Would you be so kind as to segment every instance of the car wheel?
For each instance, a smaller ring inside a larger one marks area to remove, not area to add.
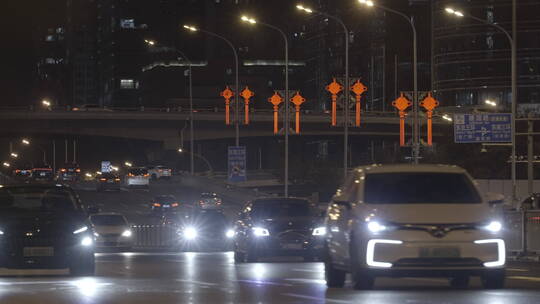
[[[324,262],[325,270],[325,276],[327,287],[332,288],[343,288],[345,284],[346,275],[345,271],[334,268],[333,264],[330,259],[325,259],[325,264]]]
[[[84,260],[80,260],[74,263],[75,264],[70,267],[70,275],[73,276],[91,276],[95,275],[95,261],[93,256],[89,257]]]
[[[234,251],[234,259],[235,263],[244,263],[245,261],[245,254],[237,251]]]
[[[363,254],[361,255],[358,251],[359,246],[354,238],[354,235],[349,249],[351,262],[352,271],[351,276],[352,276],[353,288],[357,290],[369,290],[373,288],[375,282],[375,278],[368,270],[363,267],[364,266],[362,262],[360,262],[360,256],[364,256]]]
[[[500,289],[504,287],[505,281],[505,271],[503,270],[498,270],[494,271],[489,271],[487,272],[483,275],[481,277],[482,284],[485,289]]]
[[[253,263],[258,261],[259,257],[259,256],[255,250],[253,249],[248,249],[246,253],[246,261],[249,263]]]
[[[457,276],[450,279],[450,286],[453,288],[460,289],[464,289],[468,288],[469,284],[470,278],[469,276]]]

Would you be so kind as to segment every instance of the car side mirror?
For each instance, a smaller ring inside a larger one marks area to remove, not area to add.
[[[336,200],[333,202],[342,208],[346,208],[347,210],[351,210],[352,206],[351,208],[351,203],[349,201],[341,200]]]
[[[87,209],[89,214],[95,214],[100,213],[100,208],[96,206],[89,206]]]
[[[502,204],[505,202],[505,198],[504,195],[497,193],[488,193],[486,194],[486,198],[487,200],[489,205],[493,207],[493,206],[497,205]]]

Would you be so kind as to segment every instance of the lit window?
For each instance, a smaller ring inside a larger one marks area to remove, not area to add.
[[[120,85],[121,89],[135,89],[137,88],[137,84],[135,80],[131,79],[121,79],[120,81]]]
[[[126,29],[134,29],[135,27],[135,23],[134,19],[121,19],[120,22],[120,27]]]

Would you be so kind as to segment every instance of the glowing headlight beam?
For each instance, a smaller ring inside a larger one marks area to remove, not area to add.
[[[73,230],[73,234],[78,234],[84,232],[88,230],[88,228],[89,227],[86,226],[82,227],[74,231]]]

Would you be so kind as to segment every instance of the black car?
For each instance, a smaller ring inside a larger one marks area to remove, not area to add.
[[[231,248],[234,235],[234,231],[230,222],[222,212],[215,210],[196,210],[186,216],[182,216],[179,225],[179,242],[180,250],[185,251],[197,251],[212,250],[227,251]]]
[[[326,229],[323,224],[320,213],[308,200],[296,198],[263,198],[247,203],[240,215],[235,227],[236,234],[235,239],[235,262],[256,262],[260,257],[279,256],[301,256],[308,261],[312,261],[321,257]]]
[[[57,177],[57,181],[62,182],[77,182],[79,179],[81,174],[81,170],[77,164],[65,164],[63,167],[58,170]]]
[[[52,168],[45,166],[41,166],[37,167],[32,168],[31,179],[34,182],[38,182],[47,183],[52,182],[54,178],[54,173],[52,169]]]
[[[87,216],[78,197],[70,187],[59,185],[37,185],[3,186],[0,191],[0,268],[23,269],[42,269],[46,268],[57,269],[69,268],[71,275],[93,275],[95,267],[94,260],[94,236],[86,222]]]
[[[119,176],[119,175],[112,173],[103,173],[97,177],[97,191],[101,191],[110,190],[120,191],[121,189],[121,180]]]
[[[150,203],[151,210],[156,213],[173,212],[175,212],[179,210],[181,206],[180,207],[180,202],[177,200],[175,196],[171,195],[161,195],[152,199]]]

